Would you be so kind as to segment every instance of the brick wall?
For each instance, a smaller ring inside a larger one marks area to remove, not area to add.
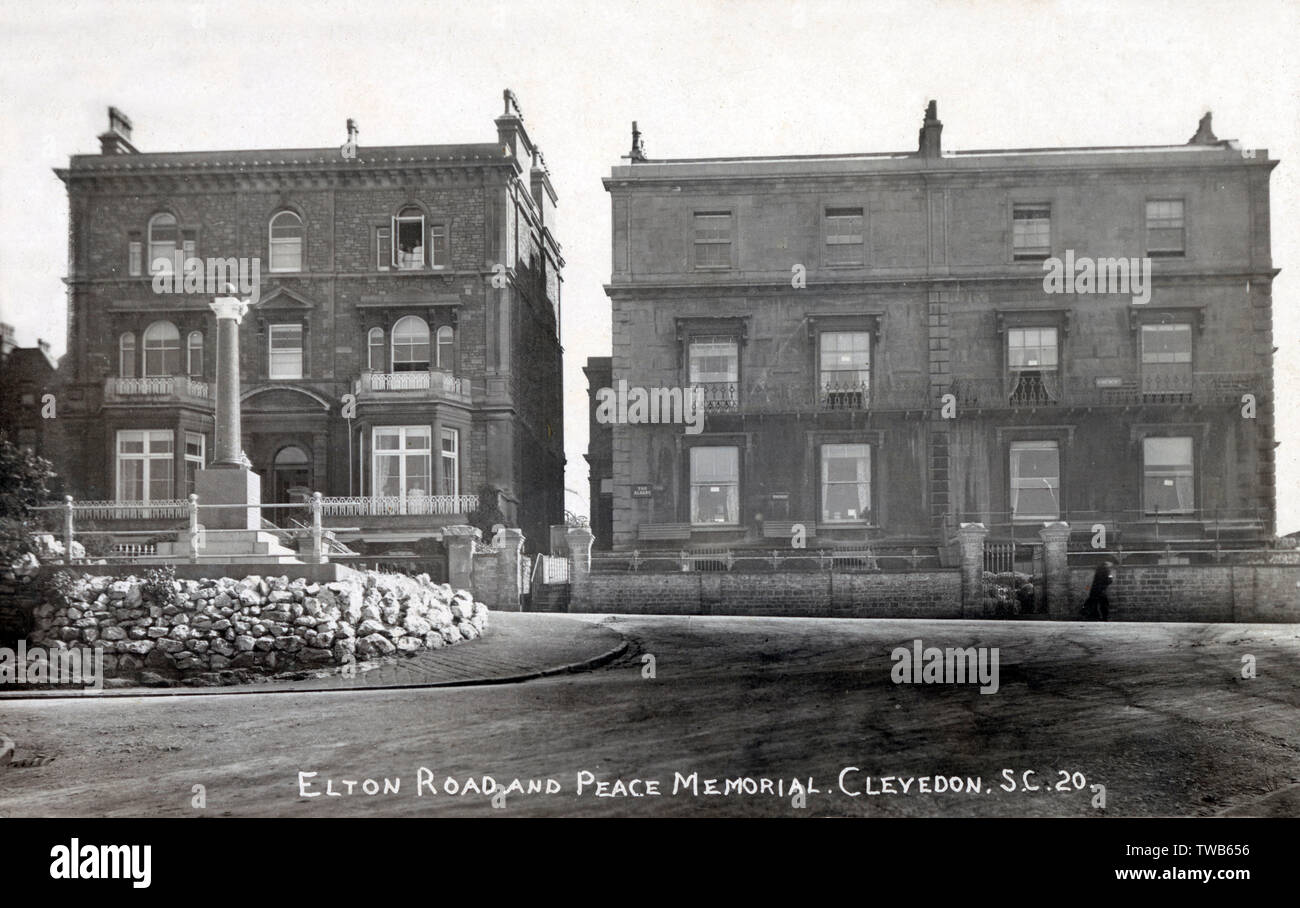
[[[1240,565],[1234,566],[1178,565],[1122,566],[1116,572],[1116,579],[1108,591],[1111,620],[1131,621],[1264,622],[1300,622],[1300,565]],[[1093,570],[1076,568],[1071,570],[1070,587],[1076,603],[1081,604],[1088,591]]]
[[[645,614],[790,616],[811,617],[888,617],[955,618],[961,615],[960,573],[954,569],[887,574],[831,572],[818,574],[782,572],[758,575],[700,572],[670,574],[594,573],[574,584],[570,611]]]

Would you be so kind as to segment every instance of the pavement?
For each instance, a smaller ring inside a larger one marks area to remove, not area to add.
[[[623,635],[603,625],[545,613],[491,612],[487,630],[481,638],[433,650],[422,650],[411,656],[392,656],[372,665],[360,662],[353,677],[344,676],[337,669],[313,672],[313,677],[297,680],[268,679],[257,683],[215,687],[168,687],[116,686],[100,690],[61,689],[0,691],[0,700],[251,694],[485,685],[510,683],[597,667],[622,655],[629,645]]]

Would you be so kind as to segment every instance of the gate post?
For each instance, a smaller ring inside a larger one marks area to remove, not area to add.
[[[984,541],[989,532],[983,523],[963,523],[959,525],[958,535],[961,557],[961,613],[963,617],[984,617],[983,597]]]
[[[455,589],[464,589],[473,593],[473,548],[475,540],[481,538],[481,531],[472,526],[459,525],[443,527],[442,534],[448,557],[448,582]]]
[[[1045,525],[1038,533],[1043,542],[1043,562],[1044,584],[1048,614],[1050,618],[1070,620],[1073,616],[1069,586],[1069,574],[1067,554],[1070,529],[1069,523],[1058,522]]]
[[[566,531],[566,541],[569,554],[570,568],[570,610],[579,611],[585,610],[582,606],[589,601],[589,585],[594,537],[589,527],[569,527]],[[578,608],[573,607],[575,603],[579,604]]]
[[[197,493],[190,493],[188,500],[188,530],[190,563],[198,563],[202,541],[202,529],[199,523],[198,497]]]
[[[500,531],[496,544],[499,553],[497,559],[498,579],[497,583],[498,601],[494,607],[504,611],[522,611],[521,601],[522,589],[521,564],[521,552],[524,541],[522,531],[517,528],[505,528]]]
[[[72,549],[74,538],[74,498],[70,495],[66,495],[64,505],[64,564],[73,564]]]

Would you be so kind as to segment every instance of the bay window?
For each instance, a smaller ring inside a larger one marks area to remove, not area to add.
[[[431,426],[403,426],[375,427],[372,431],[372,495],[394,499],[397,513],[407,513],[412,499],[421,499],[432,493]]]
[[[456,496],[460,494],[459,477],[459,430],[444,427],[441,431],[441,471],[439,493],[445,495]]]
[[[196,476],[198,471],[205,468],[205,436],[200,433],[186,431],[185,436],[185,450],[184,454],[185,468],[185,496],[195,492]]]
[[[116,501],[148,502],[171,500],[174,496],[174,436],[171,430],[123,430],[116,433]]]

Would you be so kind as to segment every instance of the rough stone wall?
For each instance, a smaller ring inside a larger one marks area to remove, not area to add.
[[[31,642],[58,649],[103,646],[106,676],[135,676],[146,670],[165,675],[192,675],[239,668],[268,672],[342,664],[352,661],[449,645],[479,637],[487,624],[488,610],[466,591],[432,583],[425,574],[415,578],[370,572],[341,581],[319,584],[300,579],[255,576],[193,580],[65,574],[61,591],[35,608]]]

